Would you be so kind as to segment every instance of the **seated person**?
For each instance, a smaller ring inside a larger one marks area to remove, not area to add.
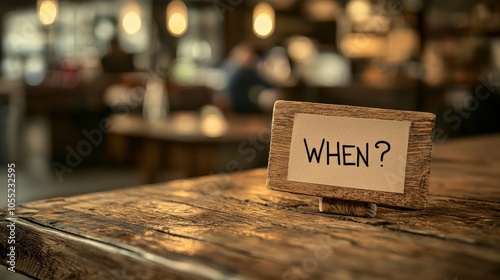
[[[259,61],[256,53],[250,46],[241,44],[234,48],[224,66],[227,74],[228,80],[226,88],[226,92],[230,101],[232,110],[237,113],[259,113],[263,111],[259,103],[259,97],[266,89],[270,89],[271,85],[261,76],[258,70],[258,65]]]
[[[102,57],[101,62],[102,67],[104,72],[111,73],[116,73],[133,72],[134,70],[133,58],[132,54],[127,53],[121,48],[117,37],[115,35],[110,41],[110,49],[108,53]]]

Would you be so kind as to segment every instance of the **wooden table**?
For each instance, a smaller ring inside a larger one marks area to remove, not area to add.
[[[215,164],[217,148],[221,146],[234,146],[233,151],[240,151],[238,146],[244,142],[256,141],[259,149],[268,146],[270,137],[271,117],[266,115],[233,115],[226,117],[226,130],[217,130],[217,124],[203,122],[199,112],[191,111],[178,111],[169,115],[166,120],[153,122],[146,121],[141,115],[124,115],[116,114],[110,117],[110,133],[112,144],[108,147],[116,151],[112,154],[119,155],[130,152],[132,147],[131,143],[135,140],[140,140],[139,155],[135,161],[146,182],[150,183],[155,181],[163,163],[179,169],[189,177],[204,175],[222,170],[227,167],[219,167]],[[246,152],[251,143],[243,144]]]
[[[428,208],[419,212],[380,207],[376,218],[361,218],[318,213],[317,198],[307,197],[271,191],[265,187],[266,170],[259,169],[226,176],[203,177],[66,198],[57,198],[29,203],[17,208],[16,270],[24,274],[41,279],[249,279],[500,279],[500,134],[449,141],[435,148],[431,172],[431,182]],[[5,259],[6,231],[0,232],[2,259]],[[4,230],[7,222],[3,216],[0,223]]]

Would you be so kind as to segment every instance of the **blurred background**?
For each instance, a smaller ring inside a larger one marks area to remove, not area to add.
[[[56,196],[63,196],[195,176],[216,174],[266,166],[269,146],[272,107],[275,100],[281,99],[432,112],[436,114],[435,142],[441,143],[451,138],[500,131],[500,104],[498,90],[500,83],[500,2],[492,0],[467,1],[381,0],[121,0],[7,0],[0,2],[0,161],[5,179],[7,162],[16,162],[18,203]]]
[[[452,138],[500,131],[500,104],[498,91],[500,83],[500,2],[492,0],[466,1],[380,0],[109,0],[6,0],[0,2],[0,146],[1,180],[7,181],[7,163],[16,163],[17,202],[77,194],[202,175],[225,174],[216,184],[228,184],[230,172],[267,166],[272,108],[274,100],[281,99],[432,112],[436,114],[435,143],[442,143]]]

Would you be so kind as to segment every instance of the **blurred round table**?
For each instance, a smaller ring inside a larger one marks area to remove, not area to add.
[[[186,176],[190,177],[218,173],[222,171],[231,172],[236,170],[256,167],[252,165],[245,167],[251,161],[258,161],[256,155],[261,153],[261,157],[267,155],[270,137],[271,115],[232,115],[225,117],[214,115],[203,116],[197,111],[182,111],[172,113],[165,120],[157,121],[148,121],[141,115],[114,114],[109,119],[108,153],[113,161],[123,162],[132,159],[143,174],[147,183],[155,181],[162,165],[166,163],[172,169],[180,170]],[[224,164],[216,163],[220,148],[229,148],[238,156],[243,158],[239,160],[229,160]],[[135,148],[137,153],[132,153]]]

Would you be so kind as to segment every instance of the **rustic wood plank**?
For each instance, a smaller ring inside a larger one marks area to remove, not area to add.
[[[484,134],[486,135],[464,137],[462,138],[450,139],[443,143],[436,144],[432,156],[435,159],[445,159],[457,161],[472,161],[476,162],[487,161],[500,161],[500,140],[497,134]]]
[[[434,124],[435,115],[430,113],[404,111],[313,103],[284,101],[279,101],[275,103],[273,118],[271,144],[267,178],[267,186],[274,190],[315,196],[337,198],[345,200],[358,201],[418,209],[426,208],[429,181],[431,149],[432,145],[432,131]],[[405,174],[404,193],[398,193],[367,190],[292,181],[288,181],[288,165],[290,157],[290,149],[294,118],[297,113],[344,117],[385,120],[406,121],[411,121]]]
[[[252,275],[278,277],[287,272],[286,263],[300,263],[303,259],[314,256],[314,252],[318,246],[316,239],[323,238],[332,242],[332,258],[328,258],[327,263],[321,266],[322,270],[310,275],[316,277],[326,277],[332,273],[341,273],[353,276],[375,277],[383,275],[383,271],[397,265],[401,270],[393,274],[398,278],[410,278],[407,272],[437,263],[443,264],[434,266],[434,271],[426,276],[435,275],[436,271],[442,269],[441,274],[447,269],[458,275],[471,275],[470,265],[460,270],[458,266],[446,264],[439,254],[454,255],[457,259],[447,261],[456,261],[465,259],[480,263],[485,274],[490,273],[498,260],[495,254],[496,249],[484,250],[468,244],[457,243],[451,246],[445,241],[426,236],[406,237],[400,232],[396,232],[379,227],[339,220],[334,223],[329,216],[310,217],[302,222],[302,213],[284,210],[279,210],[281,219],[276,222],[271,212],[263,217],[267,207],[260,206],[250,211],[243,211],[236,216],[246,215],[232,222],[241,226],[231,231],[224,222],[228,221],[223,217],[216,221],[212,218],[200,225],[196,225],[196,219],[192,219],[191,214],[182,215],[185,211],[179,211],[177,215],[167,215],[163,218],[157,218],[156,210],[140,212],[140,216],[147,214],[146,218],[138,218],[129,214],[140,210],[145,206],[132,204],[133,208],[116,211],[111,207],[103,207],[101,203],[96,204],[101,208],[88,211],[98,212],[99,219],[82,215],[82,212],[66,211],[58,214],[56,209],[54,214],[47,213],[35,215],[36,222],[68,232],[84,235],[88,238],[123,248],[146,248],[147,252],[159,257],[169,257],[165,252],[175,250],[184,255],[189,255],[195,260],[210,262],[212,266],[227,270],[235,270],[241,275],[248,273],[238,263],[243,263],[253,271]],[[371,266],[359,261],[364,258],[395,259],[387,265],[378,264]],[[425,255],[429,255],[422,260],[414,261],[408,255]],[[163,208],[161,201],[151,201],[151,205]],[[261,265],[257,260],[247,259],[246,255],[266,261]],[[353,259],[338,262],[340,256],[349,256]],[[73,208],[88,207],[87,203],[71,206]],[[333,265],[339,265],[341,269],[326,269]],[[295,221],[294,225],[287,223],[285,218]],[[224,268],[218,261],[229,266]],[[425,253],[433,249],[435,253]],[[123,216],[131,217],[124,221]],[[175,236],[180,240],[174,243]],[[285,249],[291,256],[283,253]],[[442,274],[444,278],[452,275]],[[468,264],[462,260],[461,265]],[[272,266],[273,262],[281,264]],[[318,223],[325,226],[318,227]],[[362,271],[350,275],[358,270]],[[214,248],[210,251],[211,244]]]
[[[500,190],[499,186],[500,178],[500,161],[486,161],[461,162],[439,159],[434,159],[432,165],[431,183],[429,192],[438,195],[458,198],[473,199],[492,202],[500,202]]]
[[[490,236],[492,240],[500,240],[493,234],[498,232],[498,228],[493,226],[488,220],[500,218],[498,211],[498,203],[487,202],[491,194],[489,186],[477,185],[471,190],[477,193],[472,199],[460,198],[462,192],[458,192],[453,196],[443,196],[439,191],[443,188],[438,175],[431,175],[431,190],[429,198],[429,207],[424,210],[412,211],[378,207],[378,217],[374,219],[367,219],[334,215],[327,215],[337,218],[371,224],[380,224],[395,228],[402,226],[407,227],[409,231],[422,232],[421,224],[426,224],[425,228],[433,229],[429,234],[442,236],[451,239],[467,239],[474,231],[477,238],[473,241],[478,243],[489,242],[486,237]],[[188,192],[183,195],[202,200],[229,201],[245,201],[274,208],[280,208],[310,214],[318,214],[317,203],[317,198],[286,193],[276,192],[263,188],[266,173],[264,169],[258,169],[249,172],[234,174],[220,181],[228,184],[213,184],[213,182],[221,176],[203,177],[193,180],[181,180],[163,187],[150,188],[150,186],[136,187],[126,192],[118,190],[121,198],[129,197],[132,201],[141,197],[139,193],[143,192],[152,197],[162,197],[174,195],[176,190]],[[45,208],[58,208],[63,206],[72,207],[78,204],[81,199],[87,200],[84,196],[54,200],[49,204],[45,201],[31,203],[26,206],[36,209]],[[100,193],[91,195],[88,199],[98,206],[106,203],[123,204],[112,199],[118,194],[112,193]],[[462,219],[476,221],[475,227],[464,228]],[[450,190],[455,184],[446,185]],[[144,200],[152,200],[146,196]],[[434,165],[439,168],[440,163]],[[462,230],[455,230],[458,226]],[[456,212],[452,211],[445,211],[456,209]],[[434,195],[434,190],[439,193]],[[499,177],[496,182],[500,182]],[[498,190],[499,183],[496,184]]]
[[[316,272],[307,275],[317,278],[326,278],[337,275],[358,278],[377,278],[386,275],[384,271],[399,268],[391,275],[395,278],[412,278],[410,271],[417,271],[431,265],[433,269],[422,275],[445,278],[492,275],[500,263],[498,230],[493,221],[498,220],[498,212],[493,209],[484,209],[476,215],[479,205],[467,211],[470,207],[458,208],[463,203],[457,202],[451,208],[450,201],[437,198],[431,200],[429,208],[421,211],[405,211],[386,208],[380,212],[378,220],[358,218],[346,219],[341,216],[321,214],[314,210],[316,201],[300,201],[303,205],[274,203],[263,203],[258,199],[272,192],[264,187],[265,169],[232,175],[230,187],[225,187],[223,195],[212,196],[208,191],[214,188],[205,179],[172,182],[164,185],[150,186],[27,204],[27,209],[37,209],[25,215],[19,226],[31,231],[35,225],[43,225],[39,238],[47,234],[43,229],[47,228],[78,237],[83,244],[88,240],[135,252],[139,251],[166,259],[191,256],[187,261],[217,267],[223,274],[259,277],[281,278],[294,265],[301,265],[304,259],[313,258],[318,245],[316,240],[322,238],[333,244],[331,257],[319,264]],[[54,241],[50,250],[62,251],[57,260],[49,259],[47,263],[61,263],[77,251],[60,250]],[[96,252],[82,257],[93,259],[106,252]],[[363,259],[392,261],[368,264]],[[238,197],[246,191],[255,194],[244,199]],[[153,266],[147,260],[143,260],[143,267]],[[470,224],[464,226],[462,218],[468,218]],[[51,277],[38,273],[38,278],[47,279]],[[474,265],[480,267],[482,272],[471,269]],[[426,256],[417,261],[411,256]],[[81,276],[91,272],[77,271]],[[27,243],[19,248],[31,248]],[[30,263],[28,269],[37,267]],[[459,212],[448,210],[459,208]],[[282,195],[296,197],[289,194]]]
[[[376,204],[356,201],[347,201],[338,199],[321,197],[319,200],[319,210],[320,212],[337,214],[354,216],[367,217],[376,217]]]
[[[379,207],[377,218],[351,217],[321,213],[317,210],[317,198],[273,191],[265,187],[266,169],[260,169],[239,173],[198,178],[65,198],[57,198],[29,203],[18,207],[18,236],[16,269],[32,277],[43,279],[239,279],[388,279],[414,279],[415,275],[423,278],[440,279],[497,279],[500,273],[500,204],[496,197],[500,182],[496,161],[492,160],[477,166],[477,161],[471,160],[455,162],[439,158],[434,161],[427,209],[421,210],[409,210]],[[0,262],[5,265],[6,230],[0,232]],[[5,228],[7,222],[4,212],[0,220],[0,227]],[[463,181],[463,185],[456,188],[458,181]]]
[[[20,238],[16,242],[17,253],[16,266],[16,271],[36,279],[179,279],[188,272],[193,279],[205,279],[208,274],[217,277],[224,277],[219,272],[212,268],[190,262],[183,262],[182,258],[177,256],[167,259],[149,254],[138,249],[132,250],[94,240],[63,232],[59,229],[55,229],[24,221],[19,221],[17,225],[17,234]],[[3,240],[5,235],[3,230],[0,234]],[[3,220],[0,225],[5,226],[6,224]]]

